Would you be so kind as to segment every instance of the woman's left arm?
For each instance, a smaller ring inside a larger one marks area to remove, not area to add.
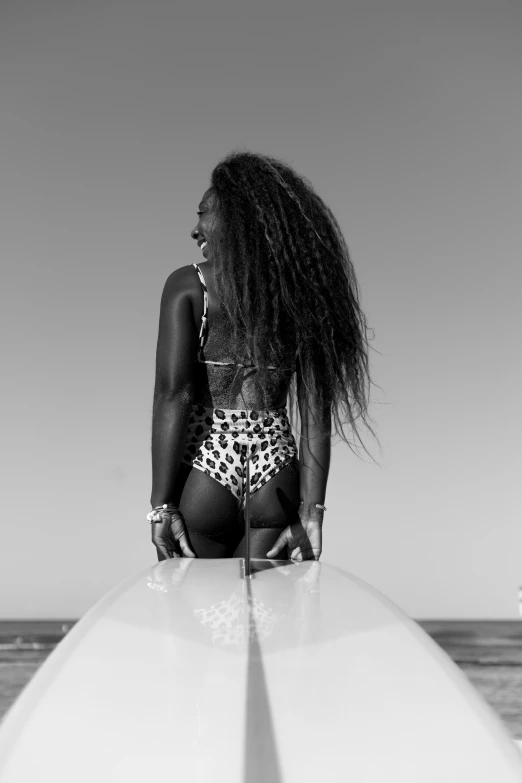
[[[186,283],[186,269],[181,268],[173,272],[166,281],[161,300],[156,359],[156,368],[152,424],[152,482],[151,505],[155,507],[161,504],[173,502],[174,485],[185,447],[185,440],[194,394],[194,376],[198,337],[193,320],[192,305]]]

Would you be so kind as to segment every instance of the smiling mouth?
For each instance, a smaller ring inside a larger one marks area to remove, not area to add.
[[[207,242],[205,239],[200,245],[198,242],[198,244],[201,250],[202,249],[207,246]]]

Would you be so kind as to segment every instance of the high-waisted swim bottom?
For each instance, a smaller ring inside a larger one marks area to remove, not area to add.
[[[252,410],[208,408],[194,403],[189,421],[185,451],[182,461],[208,474],[229,489],[245,505],[246,463],[249,456],[250,493],[255,492],[280,470],[297,457],[297,448],[287,415],[286,406],[273,410]]]

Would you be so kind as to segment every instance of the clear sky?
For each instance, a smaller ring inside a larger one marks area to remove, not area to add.
[[[156,561],[149,528],[151,410],[160,295],[166,278],[174,268],[203,259],[189,235],[213,165],[237,145],[282,158],[310,179],[338,218],[351,252],[361,288],[362,304],[375,335],[371,357],[375,384],[371,413],[383,450],[368,437],[367,445],[381,467],[355,457],[342,442],[334,446],[327,494],[322,561],[337,564],[377,587],[414,618],[517,618],[517,586],[522,583],[520,356],[522,65],[522,4],[505,0],[411,0],[208,2],[21,0],[2,4],[0,14],[0,199],[2,287],[2,459],[0,567],[0,617],[78,617],[117,582]]]

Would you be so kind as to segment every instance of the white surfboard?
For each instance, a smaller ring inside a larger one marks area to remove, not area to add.
[[[80,620],[47,659],[6,716],[0,728],[0,783],[127,783],[162,780],[204,783],[316,783],[319,779],[355,783],[512,783],[522,780],[522,758],[499,719],[458,668],[436,643],[389,599],[358,578],[328,563],[251,560],[251,576],[245,575],[245,559],[178,559],[164,561],[115,588]]]

